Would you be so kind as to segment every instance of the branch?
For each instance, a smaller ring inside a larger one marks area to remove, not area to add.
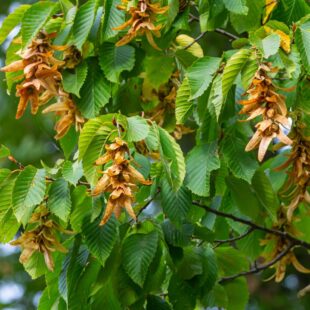
[[[228,281],[233,280],[239,277],[257,273],[266,269],[273,266],[273,265],[279,261],[290,252],[291,249],[295,246],[294,244],[290,244],[290,245],[272,260],[269,262],[260,266],[256,266],[249,270],[250,271],[240,272],[240,273],[220,279],[219,283],[222,283]]]
[[[294,237],[294,236],[286,232],[261,226],[249,220],[243,219],[228,213],[223,212],[201,204],[199,202],[193,201],[193,204],[207,211],[215,214],[219,216],[231,219],[234,221],[242,223],[251,227],[255,230],[259,230],[268,233],[282,237],[285,239],[290,240],[293,245],[298,245],[308,249],[310,249],[310,243],[307,242]]]
[[[213,241],[217,243],[218,244],[214,247],[217,247],[222,244],[226,243],[230,243],[240,240],[244,238],[254,231],[255,229],[252,227],[250,227],[245,233],[236,237],[228,239],[222,240],[215,240]]]
[[[194,42],[192,42],[185,47],[184,50],[185,50],[189,48],[203,37],[207,32],[206,30],[205,32],[203,32],[197,37],[192,41]]]

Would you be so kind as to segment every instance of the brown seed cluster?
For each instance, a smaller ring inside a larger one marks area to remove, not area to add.
[[[291,201],[287,207],[287,218],[290,223],[292,220],[293,214],[296,209],[301,202],[305,203],[310,204],[310,195],[307,189],[310,185],[310,138],[303,135],[304,124],[297,123],[291,134],[291,137],[293,141],[292,149],[286,162],[277,168],[277,170],[281,170],[290,167],[288,171],[288,177],[285,183],[280,192],[281,197],[286,200]]]
[[[56,235],[57,231],[68,233],[72,233],[61,229],[60,226],[48,218],[49,216],[49,211],[45,207],[41,207],[40,211],[33,214],[28,224],[34,224],[35,228],[24,232],[19,238],[9,244],[16,246],[22,246],[22,252],[20,258],[21,263],[26,263],[35,252],[39,252],[43,254],[46,265],[50,271],[54,271],[54,263],[52,255],[52,252],[59,251],[63,253],[67,253],[67,249],[57,240]]]
[[[268,64],[262,64],[256,74],[249,88],[245,94],[248,95],[248,99],[239,101],[243,106],[239,114],[248,114],[247,122],[259,116],[262,116],[262,121],[256,124],[256,131],[255,133],[247,145],[245,150],[250,151],[258,147],[258,157],[259,161],[262,161],[270,144],[274,138],[277,138],[286,145],[292,144],[292,140],[283,133],[281,126],[289,127],[289,121],[287,117],[287,110],[284,96],[276,92],[276,87],[273,85],[272,80],[268,75],[269,72],[273,71]]]
[[[157,19],[157,15],[162,14],[168,11],[168,6],[164,7],[160,7],[159,3],[152,4],[150,0],[139,0],[137,6],[138,7],[129,7],[128,9],[129,1],[127,0],[122,0],[122,5],[118,6],[118,9],[126,11],[131,17],[123,24],[113,29],[116,30],[124,30],[129,27],[127,33],[121,40],[116,43],[116,46],[120,46],[128,44],[132,40],[139,35],[145,35],[150,45],[155,49],[160,50],[160,49],[155,42],[153,36],[160,37],[160,31],[163,25],[155,25]]]
[[[286,272],[287,266],[292,264],[296,270],[302,273],[310,273],[310,270],[306,268],[299,262],[294,253],[292,248],[287,254],[274,264],[271,268],[275,268],[275,272],[268,280],[275,278],[275,282],[280,282],[284,279]],[[265,245],[268,250],[265,254],[264,257],[267,261],[271,261],[290,247],[290,241],[279,236],[272,234],[267,234],[266,239],[261,241],[261,245]],[[298,233],[291,225],[288,221],[284,209],[281,209],[278,217],[278,221],[273,228],[281,231],[285,231],[294,235],[298,235]]]
[[[130,165],[130,160],[126,158],[130,155],[127,143],[120,138],[116,138],[114,143],[105,146],[106,150],[106,153],[96,161],[96,165],[101,166],[111,161],[113,162],[112,166],[103,171],[103,175],[100,179],[92,192],[92,195],[96,196],[102,193],[110,193],[104,215],[99,225],[104,225],[114,213],[117,219],[119,217],[123,208],[125,208],[129,215],[136,220],[136,216],[132,207],[134,200],[134,193],[137,189],[137,184],[149,185],[153,182],[144,179],[143,175]]]
[[[36,114],[40,106],[47,104],[51,99],[56,98],[58,102],[65,102],[67,112],[64,112],[64,105],[54,105],[53,108],[44,111],[48,112],[52,111],[62,115],[65,113],[66,117],[61,120],[55,127],[57,131],[56,139],[59,139],[65,135],[69,129],[72,123],[76,123],[76,128],[79,129],[84,121],[78,111],[75,105],[68,94],[64,92],[61,85],[62,77],[60,70],[66,63],[55,58],[53,54],[57,51],[64,51],[68,47],[60,46],[54,46],[51,42],[56,35],[55,33],[49,34],[41,31],[28,47],[18,53],[22,59],[14,62],[9,65],[2,68],[0,70],[4,72],[14,72],[23,71],[22,75],[23,81],[16,86],[17,91],[16,96],[20,97],[16,115],[17,120],[22,117],[30,102],[32,114]],[[66,54],[68,58],[68,50]],[[58,106],[61,109],[57,110]]]

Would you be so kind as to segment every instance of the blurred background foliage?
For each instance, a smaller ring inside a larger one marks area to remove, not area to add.
[[[31,116],[29,110],[21,120],[15,121],[15,113],[18,100],[12,91],[11,97],[6,93],[4,74],[0,72],[0,144],[4,144],[11,150],[14,157],[24,164],[32,164],[40,167],[40,160],[49,165],[62,156],[60,148],[53,138],[54,133],[53,128],[54,121],[52,117],[39,115]],[[35,309],[40,297],[41,291],[44,287],[44,278],[33,281],[23,269],[22,265],[18,262],[19,250],[8,245],[0,245],[0,309],[13,310],[28,310]],[[265,282],[257,276],[253,276],[248,279],[251,294],[251,298],[247,309],[254,310],[303,310],[310,309],[310,297],[299,299],[296,292],[309,284],[309,276],[297,274],[291,269],[286,278],[280,285],[273,282]],[[230,43],[227,38],[215,33],[209,33],[201,43],[207,51],[207,55],[214,56],[219,56],[223,50],[231,48]],[[13,11],[18,5],[36,2],[32,0],[15,1],[11,0],[2,0],[0,7],[0,24],[8,13]],[[0,65],[4,65],[5,50],[13,36],[12,34],[0,50]],[[8,166],[12,164],[8,161],[1,161],[0,166]],[[13,35],[19,33],[17,28]]]

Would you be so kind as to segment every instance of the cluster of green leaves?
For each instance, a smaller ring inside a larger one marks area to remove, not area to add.
[[[158,1],[163,5],[170,5],[167,14],[159,18],[163,26],[161,38],[155,39],[163,51],[156,51],[150,47],[144,37],[139,37],[129,45],[116,48],[115,43],[121,35],[113,29],[123,23],[126,17],[123,11],[118,10],[119,0],[89,0],[78,6],[67,0],[47,1],[21,6],[5,19],[0,30],[0,43],[17,25],[21,24],[21,44],[13,41],[7,51],[7,64],[17,59],[16,51],[27,46],[41,29],[58,34],[53,44],[74,46],[82,53],[82,61],[73,69],[67,69],[62,72],[64,90],[71,94],[83,116],[88,119],[80,135],[72,129],[60,142],[64,155],[52,168],[44,164],[39,168],[28,166],[15,170],[0,169],[0,242],[11,241],[21,227],[25,229],[33,211],[41,204],[46,204],[54,220],[74,231],[73,237],[61,236],[69,254],[54,253],[55,272],[48,272],[41,253],[35,253],[25,265],[25,269],[34,278],[45,275],[46,287],[39,302],[39,309],[102,309],[102,304],[107,309],[191,309],[214,306],[236,310],[245,308],[249,295],[245,277],[220,284],[220,279],[249,269],[251,263],[263,254],[260,242],[264,235],[256,231],[236,243],[234,248],[228,244],[213,249],[214,241],[243,234],[248,227],[206,212],[191,203],[196,200],[215,209],[239,216],[268,227],[275,223],[280,204],[277,192],[285,180],[285,173],[276,173],[272,170],[286,159],[282,154],[271,154],[270,159],[260,166],[254,153],[244,153],[244,148],[253,131],[249,123],[239,122],[237,101],[250,84],[261,61],[268,61],[278,68],[279,86],[299,85],[286,99],[289,109],[301,111],[305,122],[310,124],[309,111],[310,37],[310,8],[304,0],[281,0],[270,15],[263,0],[199,0],[179,11],[179,5],[185,1],[171,0]],[[140,215],[137,223],[130,221],[124,212],[118,222],[113,216],[106,225],[100,227],[99,222],[105,207],[105,197],[91,197],[88,190],[97,183],[100,173],[94,163],[105,152],[105,146],[120,133],[129,144],[137,168],[146,178],[151,177],[153,186],[142,186],[136,196],[135,212]],[[162,127],[140,116],[160,104],[158,98],[146,103],[142,95],[149,93],[157,93],[162,85],[166,85],[177,70],[179,80],[174,113],[166,116]],[[229,23],[242,38],[233,40],[231,49],[216,57],[206,55],[207,46],[192,41],[198,32],[214,32],[220,27],[226,29]],[[194,129],[195,145],[189,150],[184,138],[184,151],[171,134],[180,124]],[[297,225],[305,233],[300,237],[310,243],[309,217],[302,216]],[[151,159],[148,155],[139,153],[135,147],[142,140],[149,152],[158,153],[160,160]],[[7,72],[7,88],[11,89],[16,81],[16,75]],[[4,158],[10,155],[6,147],[0,147],[0,157]],[[145,206],[152,210],[152,217],[143,211]],[[307,211],[303,205],[299,211],[303,216]],[[264,26],[262,22],[267,13],[269,20]],[[284,43],[290,45],[290,52],[284,49]]]

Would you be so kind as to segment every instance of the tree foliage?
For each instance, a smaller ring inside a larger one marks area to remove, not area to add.
[[[39,303],[38,309],[159,309],[201,309],[212,307],[238,310],[245,308],[249,297],[246,275],[261,273],[279,283],[285,278],[287,267],[291,265],[300,273],[310,273],[309,261],[301,262],[299,247],[309,258],[310,242],[309,226],[310,184],[310,92],[310,6],[303,0],[202,0],[198,1],[176,0],[94,0],[80,1],[61,0],[57,1],[38,1],[31,5],[21,5],[5,19],[0,30],[0,43],[19,25],[20,30],[7,49],[5,71],[8,90],[18,98],[16,118],[20,119],[29,107],[32,113],[55,113],[55,141],[64,153],[51,168],[43,163],[39,168],[19,162],[17,154],[12,154],[6,146],[0,145],[0,160],[9,159],[17,168],[0,168],[0,240],[22,247],[20,261],[32,278],[45,277],[46,286]],[[219,56],[206,55],[205,39],[210,32],[227,38],[227,46]]]

